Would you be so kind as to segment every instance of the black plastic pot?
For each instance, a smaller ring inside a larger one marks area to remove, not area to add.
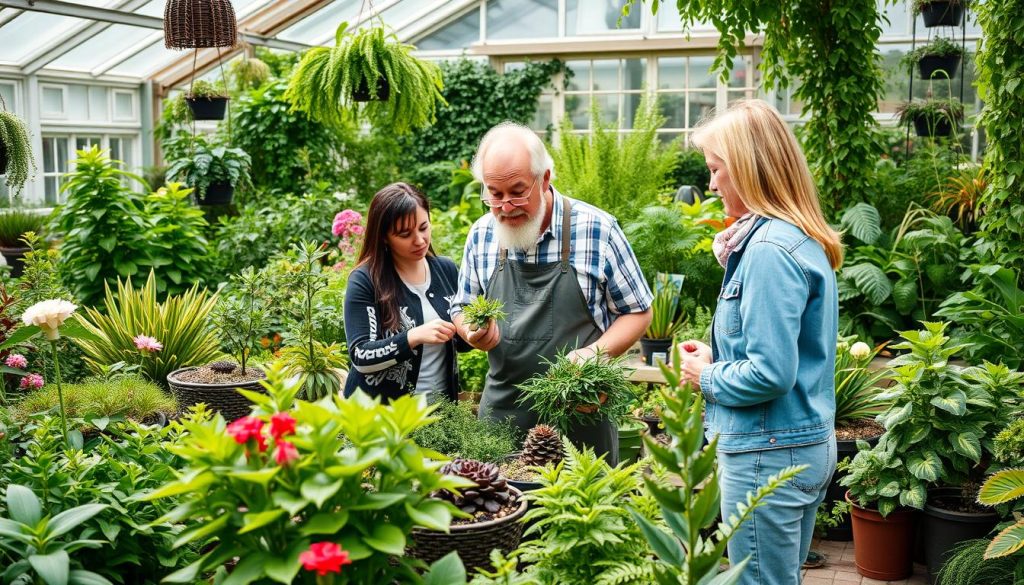
[[[7,263],[11,268],[11,277],[16,278],[22,275],[24,268],[24,255],[32,249],[25,247],[18,247],[14,248],[0,247],[0,252],[4,257]]]
[[[943,78],[947,77],[951,78],[956,75],[961,59],[960,55],[943,56],[933,55],[926,55],[918,61],[920,74],[922,79]]]
[[[4,144],[0,141],[0,175],[5,175],[6,171],[9,161],[6,148]]]
[[[366,78],[362,78],[359,84],[352,92],[352,99],[357,102],[382,101],[387,101],[390,96],[390,85],[388,80],[385,76],[380,76],[377,81],[375,95],[371,95]]]
[[[673,338],[663,339],[650,339],[643,336],[640,340],[641,347],[641,351],[645,365],[652,366],[656,366],[658,358],[665,363],[669,363]]]
[[[832,479],[827,489],[824,503],[830,511],[837,501],[845,501],[845,494],[848,488],[840,485],[839,482],[846,474],[837,470],[833,474]],[[850,515],[848,513],[837,527],[827,529],[825,539],[835,541],[850,541],[853,537]],[[837,462],[847,458],[852,459],[858,451],[856,440],[837,440]],[[865,440],[872,446],[876,445],[880,439],[880,435]]]
[[[920,114],[914,117],[913,122],[916,134],[920,137],[933,137],[948,136],[952,134],[953,130],[953,125],[948,117],[944,115],[934,115]]]
[[[931,1],[920,8],[925,27],[950,26],[960,26],[963,17],[965,1],[955,0]]]
[[[223,205],[230,204],[232,200],[234,187],[230,183],[225,181],[212,183],[208,185],[204,197],[198,199],[199,205]]]
[[[957,544],[966,540],[986,537],[999,521],[999,516],[995,511],[977,512],[962,512],[954,509],[960,507],[965,499],[960,488],[930,488],[928,500],[921,517],[921,531],[924,542],[924,553],[930,582],[935,584],[937,575]]]
[[[198,120],[222,120],[225,116],[228,101],[229,97],[189,98],[187,96],[186,101],[192,111],[193,119]]]
[[[665,429],[661,427],[661,418],[656,416],[641,416],[640,419],[648,425],[649,433],[651,437],[665,433]]]

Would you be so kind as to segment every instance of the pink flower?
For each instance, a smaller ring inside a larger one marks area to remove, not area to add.
[[[362,233],[363,227],[359,225],[363,218],[361,214],[351,209],[347,209],[337,214],[332,223],[332,233],[337,237],[344,237],[349,235]],[[359,228],[357,232],[355,228]]]
[[[271,416],[270,423],[270,434],[275,439],[280,439],[284,436],[294,434],[296,427],[296,420],[288,412],[278,412]]]
[[[251,439],[255,439],[258,444],[259,451],[262,452],[266,451],[267,447],[262,431],[264,423],[261,419],[251,416],[247,416],[239,419],[231,423],[226,429],[227,433],[233,437],[238,444],[245,444]]]
[[[310,549],[300,554],[299,560],[303,563],[303,567],[309,571],[316,571],[318,576],[326,576],[329,572],[340,573],[341,567],[352,563],[348,552],[341,549],[340,545],[332,542],[321,542],[311,544]]]
[[[6,359],[4,363],[9,367],[14,368],[21,369],[25,369],[28,364],[27,359],[23,355],[19,354],[10,354]]]
[[[39,373],[30,373],[22,378],[19,384],[19,388],[24,389],[38,389],[43,387],[45,383],[44,378]]]
[[[163,349],[163,345],[155,339],[155,338],[140,334],[133,338],[134,343],[138,349],[144,352],[157,352]]]
[[[296,447],[291,443],[285,440],[279,440],[274,453],[275,462],[279,465],[286,465],[300,457]]]

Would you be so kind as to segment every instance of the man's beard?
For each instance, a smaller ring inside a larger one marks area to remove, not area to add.
[[[533,216],[528,218],[526,222],[517,227],[510,226],[502,221],[502,216],[508,217],[520,214],[525,215],[524,211],[517,209],[507,213],[501,212],[496,220],[495,231],[499,244],[506,249],[527,251],[534,246],[539,238],[546,208],[546,205],[542,205]]]

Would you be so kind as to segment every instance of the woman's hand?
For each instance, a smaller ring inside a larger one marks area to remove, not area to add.
[[[684,381],[685,381],[699,388],[700,384],[700,377],[701,373],[706,366],[712,362],[712,349],[706,344],[697,340],[689,340],[678,345],[681,362],[681,371]]]
[[[456,333],[455,325],[450,322],[439,319],[435,319],[424,324],[410,329],[408,335],[408,341],[411,348],[415,348],[421,345],[428,344],[436,344],[445,343],[451,340]]]

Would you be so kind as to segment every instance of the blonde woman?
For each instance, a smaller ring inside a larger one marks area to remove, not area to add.
[[[824,221],[808,165],[791,130],[775,110],[760,100],[738,101],[723,114],[700,125],[691,139],[703,152],[711,174],[710,189],[722,199],[726,213],[738,220],[716,237],[713,249],[726,271],[712,327],[712,347],[694,340],[681,344],[683,377],[700,389],[706,400],[705,428],[709,437],[717,435],[724,516],[751,492],[784,467],[805,464],[809,467],[767,501],[729,542],[729,559],[751,558],[740,584],[799,584],[801,565],[809,550],[817,510],[837,462],[834,429],[834,368],[838,313],[836,271],[843,258],[839,235]]]

